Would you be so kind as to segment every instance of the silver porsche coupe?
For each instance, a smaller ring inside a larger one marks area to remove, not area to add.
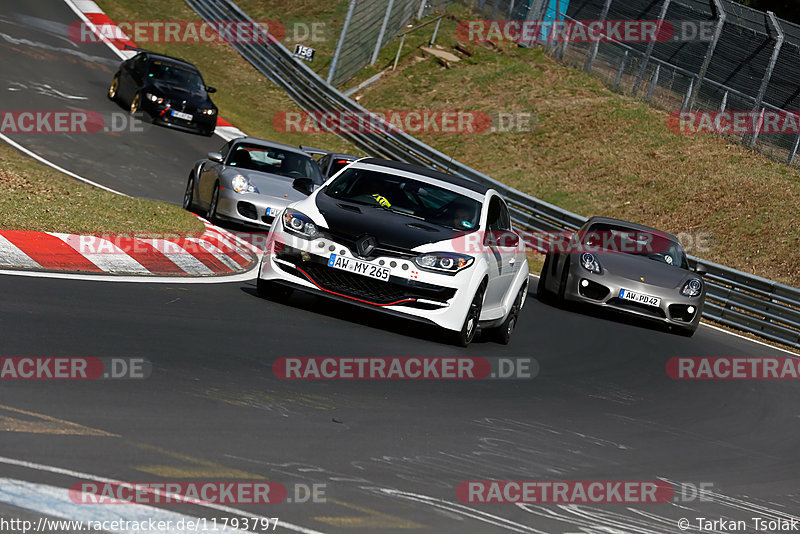
[[[303,199],[324,181],[316,162],[311,155],[298,148],[258,138],[242,137],[229,142],[218,152],[212,152],[194,164],[188,178],[183,203],[185,209],[202,213],[212,222],[220,220],[268,229],[277,214],[290,203]]]

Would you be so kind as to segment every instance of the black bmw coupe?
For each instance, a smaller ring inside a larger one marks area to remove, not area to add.
[[[114,76],[108,91],[108,98],[128,108],[133,115],[143,112],[153,123],[209,136],[213,135],[217,121],[218,109],[209,97],[209,93],[215,93],[215,89],[206,85],[198,69],[193,65],[183,60],[146,51],[141,52],[122,63]]]

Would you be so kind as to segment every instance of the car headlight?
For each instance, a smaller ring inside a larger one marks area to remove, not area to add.
[[[284,212],[283,217],[283,224],[284,228],[291,233],[307,239],[313,239],[320,235],[320,231],[316,224],[312,222],[310,218],[298,211],[287,208]]]
[[[259,192],[257,188],[251,184],[249,182],[243,175],[237,174],[232,178],[231,183],[232,188],[238,193],[257,193]]]
[[[426,253],[419,256],[414,260],[417,265],[423,269],[453,273],[470,266],[474,262],[474,258],[470,256],[461,254],[446,252],[435,252],[433,253]]]
[[[212,108],[207,108],[209,109],[199,109],[199,112],[202,114],[212,116],[216,114],[216,110]]]
[[[151,93],[146,93],[146,98],[151,101],[157,104],[161,104],[164,102],[164,98],[163,98]]]
[[[603,271],[602,270],[598,262],[593,254],[589,253],[583,253],[581,256],[581,265],[587,270],[594,273],[599,274]]]
[[[702,282],[698,279],[693,278],[687,281],[684,285],[681,291],[682,295],[690,297],[694,297],[699,296],[702,290]]]

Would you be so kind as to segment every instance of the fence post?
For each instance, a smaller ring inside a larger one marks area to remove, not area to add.
[[[564,57],[569,43],[569,39],[565,39],[564,43],[561,45],[557,52],[557,58],[562,61]]]
[[[376,63],[381,46],[385,33],[392,10],[394,4],[394,0],[389,0],[385,15],[381,26],[373,54],[369,65],[373,65]]]
[[[775,66],[784,40],[784,33],[773,11],[767,11],[767,18],[776,34],[775,39],[775,45],[773,49],[772,55],[760,87],[753,110],[754,112],[761,108]],[[758,131],[751,136],[749,147],[754,147],[758,135]],[[747,133],[743,138],[743,142],[747,139]]]
[[[723,97],[720,108],[720,112],[724,112],[727,106],[728,97],[730,92],[726,90]]]
[[[396,68],[399,61],[402,49],[406,38],[406,34],[404,33],[401,38],[401,41],[398,47],[397,53],[393,64],[392,70],[394,71]]]
[[[591,72],[592,67],[598,53],[600,43],[598,39],[598,41],[594,42],[587,57],[584,67],[584,72]],[[601,12],[599,20],[604,21],[607,19],[611,4],[613,0],[605,0],[604,6]]]
[[[492,10],[489,19],[493,20],[495,16],[496,11],[498,7],[499,0],[494,0],[492,7]]]
[[[417,20],[421,20],[423,17],[426,4],[427,0],[421,0],[420,2],[420,6],[417,13]]]
[[[681,111],[687,111],[687,110],[691,111],[691,107],[689,105],[690,100],[693,93],[694,82],[694,78],[690,78],[689,88],[688,86],[687,91],[682,104]]]
[[[552,26],[551,25],[550,39],[548,39],[552,44],[554,48],[556,45],[554,38],[556,34],[556,31],[558,24],[560,13],[560,0],[555,0],[555,9]]]
[[[650,86],[647,93],[646,100],[649,101],[652,97],[659,79],[660,73],[660,64],[656,66],[656,67]]]
[[[789,155],[788,161],[788,165],[792,165],[794,159],[800,146],[800,134],[798,134],[793,147]],[[799,116],[794,120],[800,120],[800,116]]]
[[[689,111],[694,107],[701,86],[706,74],[720,37],[727,15],[725,12],[720,0],[712,0],[712,4],[717,16],[717,22],[712,40],[707,49],[698,76],[698,81],[693,90],[689,99],[688,106]]]
[[[327,83],[332,85],[332,82],[343,44],[350,24],[357,0],[350,0],[347,13],[344,22],[331,63],[327,77]]]
[[[651,41],[648,45],[646,53],[644,57],[631,94],[635,96],[639,88],[643,78],[655,45],[655,41]],[[656,34],[657,36],[659,34],[664,20],[666,16],[671,0],[664,0],[661,11],[659,16]]]
[[[527,7],[527,11],[523,21],[523,25],[530,21],[536,21],[539,13],[540,13],[543,0],[533,0]],[[520,32],[520,37],[517,43],[518,46],[529,48],[533,45],[533,42],[527,41],[522,38],[527,32]],[[540,40],[542,28],[540,24],[536,28],[536,37],[534,43]]]
[[[515,0],[511,0],[509,4],[509,8],[507,14],[507,18],[510,19],[512,18],[515,2]]]
[[[439,18],[436,23],[429,45],[429,47],[432,47],[435,43],[435,42],[439,29],[442,18]]]
[[[621,60],[619,69],[616,77],[614,86],[614,90],[618,90],[622,79],[629,55],[629,51],[625,50],[624,54]]]
[[[766,108],[762,107],[759,117],[758,123],[754,133],[752,134],[751,139],[749,144],[750,148],[754,147],[757,141],[759,135],[763,127],[764,120],[764,116]]]

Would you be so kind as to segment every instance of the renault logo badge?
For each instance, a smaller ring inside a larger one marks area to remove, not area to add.
[[[369,236],[365,236],[356,243],[359,254],[363,257],[367,257],[373,252],[377,245],[377,241],[375,237]]]

